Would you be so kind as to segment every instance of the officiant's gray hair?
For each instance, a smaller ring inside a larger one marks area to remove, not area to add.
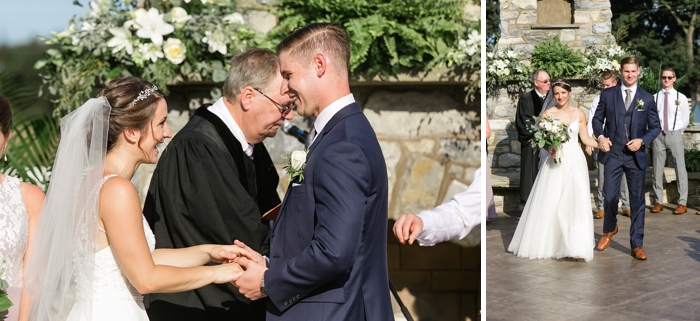
[[[250,86],[259,89],[264,88],[269,85],[279,72],[279,59],[273,51],[263,48],[251,48],[231,58],[231,66],[228,71],[223,87],[223,95],[230,101],[235,100],[245,86]]]

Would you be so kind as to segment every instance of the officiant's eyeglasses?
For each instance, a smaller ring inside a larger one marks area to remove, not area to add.
[[[296,98],[295,98],[287,105],[283,105],[274,100],[265,94],[259,89],[257,88],[252,88],[255,90],[266,98],[268,99],[275,104],[275,105],[279,110],[281,114],[284,114],[291,109],[296,109],[296,105],[295,104]]]
[[[670,80],[676,77],[674,76],[661,76],[661,79],[664,80]]]

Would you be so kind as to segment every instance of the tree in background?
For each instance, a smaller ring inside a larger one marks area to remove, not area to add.
[[[697,101],[700,97],[700,72],[698,68],[698,58],[694,46],[700,39],[697,30],[699,25],[698,14],[700,10],[700,0],[620,0],[611,2],[613,30],[626,25],[629,29],[627,38],[617,40],[639,53],[638,57],[640,64],[651,69],[655,73],[653,77],[658,78],[658,72],[665,67],[674,68],[679,77],[684,76],[686,80],[676,86],[680,91],[688,93],[692,100]]]
[[[500,36],[500,15],[499,0],[484,0],[484,4],[486,5],[486,40],[487,44],[496,44]]]

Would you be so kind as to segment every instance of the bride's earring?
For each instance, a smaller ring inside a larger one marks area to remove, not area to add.
[[[6,150],[7,148],[7,144],[6,144],[3,149],[4,159],[5,162],[7,162],[7,154]]]

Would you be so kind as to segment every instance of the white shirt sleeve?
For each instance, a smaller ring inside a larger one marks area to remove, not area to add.
[[[587,122],[587,126],[588,132],[591,137],[594,137],[595,134],[594,134],[592,126],[592,120],[594,115],[600,99],[600,95],[599,95],[594,98],[592,103],[591,103],[589,115]]]
[[[437,243],[453,239],[463,239],[475,227],[481,223],[481,167],[475,173],[473,182],[466,191],[454,195],[451,200],[431,210],[422,211],[418,215],[423,221],[423,229],[416,239],[421,246],[431,246]]]
[[[683,94],[679,94],[680,105],[677,107],[680,108],[677,121],[676,128],[684,132],[689,124],[690,110],[689,103],[687,97]]]

